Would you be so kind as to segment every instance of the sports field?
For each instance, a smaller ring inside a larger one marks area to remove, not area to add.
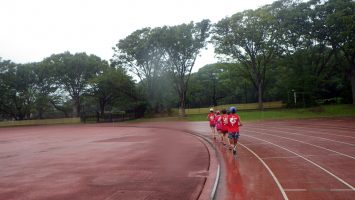
[[[241,138],[239,143],[237,156],[235,156],[221,144],[212,140],[209,136],[209,128],[206,122],[152,122],[121,124],[81,125],[65,125],[0,128],[0,199],[207,199],[272,199],[353,199],[355,192],[355,130],[355,118],[329,118],[319,119],[248,122],[241,129]]]

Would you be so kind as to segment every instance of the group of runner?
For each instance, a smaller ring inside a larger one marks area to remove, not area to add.
[[[213,108],[210,109],[210,112],[207,117],[208,118],[211,129],[212,138],[216,140],[220,140],[221,143],[226,146],[231,150],[233,150],[233,154],[236,154],[237,148],[237,144],[239,137],[239,127],[243,125],[238,114],[236,114],[237,110],[236,107],[230,107],[228,111],[225,109],[220,110],[222,111],[216,111],[215,113]]]

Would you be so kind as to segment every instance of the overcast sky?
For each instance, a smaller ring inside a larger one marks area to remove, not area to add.
[[[113,54],[112,48],[119,40],[124,38],[134,31],[146,27],[155,27],[167,25],[176,25],[192,21],[197,22],[203,19],[209,19],[214,23],[225,17],[246,9],[254,9],[266,4],[271,4],[275,0],[0,0],[0,57],[11,60],[18,63],[37,62],[55,53],[61,53],[68,50],[72,53],[83,52],[96,55],[109,61]],[[197,59],[194,71],[206,64],[216,62],[212,47],[208,51],[203,51],[201,56]]]

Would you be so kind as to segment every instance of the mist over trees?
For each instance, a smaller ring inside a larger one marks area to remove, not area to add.
[[[110,62],[103,60],[97,56],[84,53],[73,54],[66,52],[49,56],[40,62],[21,64],[0,58],[0,119],[13,119],[18,120],[39,118],[80,116],[84,113],[91,112],[103,117],[106,113],[125,112],[137,112],[142,114],[170,113],[172,108],[179,108],[181,117],[185,115],[184,108],[215,106],[221,104],[258,102],[261,110],[265,101],[282,101],[291,107],[312,106],[317,104],[330,102],[355,103],[355,2],[348,0],[311,0],[307,2],[295,0],[281,0],[257,9],[238,12],[213,24],[208,20],[180,24],[175,26],[147,27],[136,30],[113,46],[113,56]],[[201,51],[209,41],[215,46],[215,53],[223,58],[220,63],[212,63],[202,67],[194,65]],[[192,73],[193,67],[201,67],[196,73]],[[294,102],[293,95],[297,95],[298,101]]]
[[[161,28],[152,29],[148,28],[136,31],[118,43],[114,49],[115,51],[113,62],[118,64],[122,63],[122,66],[138,76],[144,86],[147,99],[150,104],[157,112],[161,111],[159,101],[163,97],[157,90],[159,84],[163,81],[162,77],[167,75],[170,79],[169,84],[171,84],[177,93],[179,101],[179,112],[181,116],[185,115],[186,96],[187,92],[188,84],[191,73],[200,50],[206,46],[209,35],[210,24],[209,20],[202,20],[201,22],[195,23],[184,24],[173,26],[165,26]]]

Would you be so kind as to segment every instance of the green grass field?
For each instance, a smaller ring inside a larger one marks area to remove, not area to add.
[[[4,121],[0,122],[0,127],[4,127],[21,126],[27,126],[40,125],[44,125],[63,124],[79,124],[80,122],[80,118],[62,118],[60,119],[49,119],[35,120],[31,120],[13,121]]]
[[[312,108],[292,109],[267,109],[263,111],[251,110],[244,110],[238,111],[239,116],[240,115],[243,122],[248,121],[272,120],[293,119],[315,118],[330,117],[342,117],[355,116],[355,106],[351,105],[327,105],[319,107]],[[62,124],[80,124],[80,118],[66,118],[64,119],[56,119],[34,120],[12,121],[6,121],[0,122],[0,127],[18,126],[39,125]],[[189,114],[186,118],[172,117],[143,118],[129,121],[127,123],[145,122],[178,121],[182,121],[186,120],[191,121],[206,121],[207,114]]]
[[[242,121],[257,121],[261,120],[290,119],[316,118],[329,117],[338,117],[355,116],[355,106],[351,105],[327,105],[319,107],[312,108],[292,109],[272,109],[261,111],[254,110],[252,111],[238,111]],[[188,115],[187,120],[192,121],[207,121],[207,114],[191,114],[193,115]]]
[[[220,110],[224,108],[228,108],[232,106],[237,106],[239,111],[244,110],[255,110],[257,109],[259,104],[257,103],[248,103],[246,104],[233,104],[221,105],[214,107],[212,107],[216,110]],[[197,108],[185,109],[185,113],[188,115],[197,114],[206,114],[206,116],[209,112],[209,107],[205,108]],[[276,101],[272,102],[264,102],[263,105],[265,109],[271,109],[271,108],[275,109],[276,108],[280,108],[284,107],[283,103],[280,101]],[[177,113],[178,113],[178,109],[175,109],[174,112]]]

